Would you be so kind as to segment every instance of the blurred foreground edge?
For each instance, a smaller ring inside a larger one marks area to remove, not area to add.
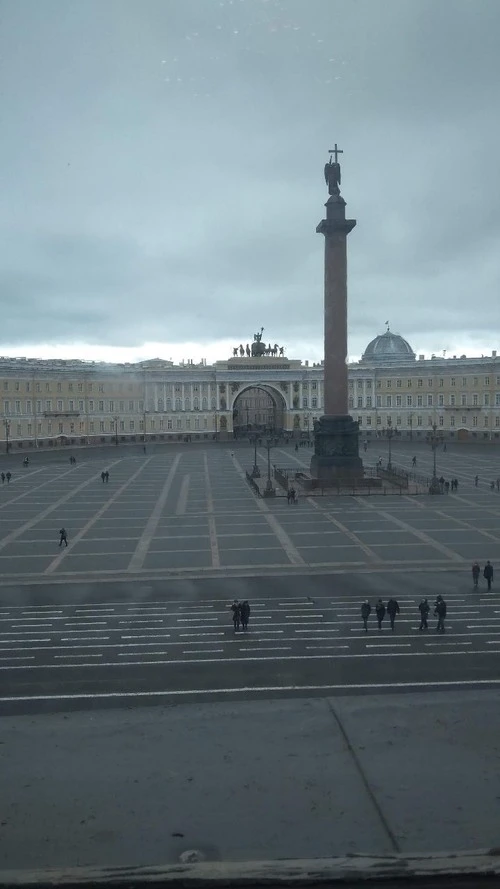
[[[500,848],[467,852],[374,856],[355,854],[343,857],[318,859],[286,859],[273,861],[227,862],[196,860],[197,850],[186,851],[182,857],[193,862],[143,867],[85,867],[0,871],[0,887],[80,887],[86,885],[103,888],[111,885],[128,889],[154,884],[175,887],[215,887],[302,886],[337,884],[347,887],[359,887],[369,881],[376,883],[381,889],[386,886],[395,889],[400,886],[431,887],[436,886],[465,887],[500,886]]]

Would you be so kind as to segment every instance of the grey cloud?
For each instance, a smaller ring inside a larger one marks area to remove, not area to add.
[[[359,353],[388,317],[418,350],[435,350],[469,332],[475,343],[491,343],[500,324],[498,236],[500,187],[496,173],[499,4],[494,0],[455,0],[449,3],[407,0],[237,0],[224,2],[155,0],[143,5],[127,0],[66,4],[53,0],[22,0],[4,7],[2,36],[3,82],[0,166],[4,173],[0,219],[0,286],[5,336],[9,343],[74,342],[140,346],[146,340],[207,342],[220,337],[244,339],[261,323],[300,353],[301,343],[322,343],[322,239],[314,233],[326,199],[321,168],[333,139],[343,146],[343,192],[358,225],[349,239],[350,352]]]

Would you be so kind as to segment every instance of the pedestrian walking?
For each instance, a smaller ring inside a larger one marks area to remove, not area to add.
[[[64,542],[66,547],[68,546],[67,534],[66,530],[63,526],[59,531],[60,538],[59,543],[59,547],[61,547],[63,542]]]
[[[490,484],[490,489],[494,491],[495,489],[495,482],[493,479]]]
[[[105,476],[105,482],[108,483],[109,481],[109,471],[106,470],[104,474]]]
[[[10,472],[11,471],[7,471],[6,476],[7,482],[9,485],[12,476]]]
[[[385,616],[386,609],[383,603],[382,599],[379,598],[375,607],[377,618],[378,625],[378,629],[381,630],[382,628],[382,622]]]
[[[450,484],[450,482],[446,480],[444,484],[445,492],[447,494],[449,494]]]
[[[476,590],[478,587],[478,580],[480,575],[480,571],[481,571],[479,563],[476,560],[472,565],[472,571],[473,585]]]
[[[241,615],[239,602],[235,599],[231,605],[232,615],[234,630],[236,632],[240,629],[240,621]]]
[[[387,604],[387,612],[389,616],[390,622],[391,630],[394,631],[395,616],[400,613],[400,608],[398,603],[396,599],[390,598]]]
[[[479,477],[478,475],[475,475],[474,482],[475,487],[478,487]]]
[[[455,491],[457,491],[459,486],[459,482],[457,478],[455,478],[454,481],[454,485]]]
[[[416,467],[417,463],[417,459],[416,456],[413,456],[412,459],[412,467]]]
[[[500,492],[500,478],[499,476],[496,480],[496,487],[498,492]]]
[[[293,505],[296,501],[296,491],[294,487],[293,486],[290,490],[290,500]]]
[[[101,478],[103,484],[105,481],[105,471],[102,471],[101,474]]]
[[[419,631],[428,630],[428,617],[430,610],[427,598],[423,598],[419,604],[418,608],[420,612],[420,622]]]
[[[438,619],[436,629],[437,633],[445,633],[445,629],[444,622],[446,616],[447,610],[446,603],[442,596],[439,595],[436,600],[435,604],[434,613]]]
[[[0,476],[2,481],[3,484],[5,481],[5,477],[6,479],[5,473],[2,471]]]
[[[447,450],[447,445],[445,442],[443,445],[443,451],[446,452]]]
[[[361,613],[364,629],[366,633],[368,631],[367,622],[371,612],[371,606],[368,600],[365,600],[361,607]]]
[[[248,629],[249,618],[250,616],[250,607],[249,602],[246,600],[241,603],[240,611],[241,621],[241,625],[244,632]]]
[[[487,582],[487,588],[490,592],[494,574],[493,567],[489,560],[486,563],[483,573],[483,575]]]

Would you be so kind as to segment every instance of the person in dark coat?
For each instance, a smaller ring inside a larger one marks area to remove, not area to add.
[[[67,535],[66,528],[62,527],[59,532],[60,537],[59,546],[60,547],[61,547],[63,542],[64,542],[66,547],[68,546]]]
[[[484,577],[487,581],[487,588],[489,592],[491,590],[491,586],[493,579],[493,567],[488,559],[483,572]]]
[[[361,607],[361,614],[364,628],[366,633],[368,629],[367,623],[369,616],[371,612],[371,606],[368,600],[365,600]]]
[[[7,483],[10,483],[11,477],[12,477],[10,471],[7,471],[6,475]]]
[[[396,599],[391,598],[387,604],[387,611],[389,615],[390,621],[391,630],[394,631],[395,616],[400,613],[400,608],[398,603]]]
[[[234,600],[231,606],[232,614],[232,618],[235,632],[239,631],[240,625],[240,621],[241,617],[240,606],[238,600]]]
[[[376,610],[377,619],[378,625],[378,629],[381,630],[382,628],[382,622],[385,616],[386,609],[381,598],[377,602],[375,610]]]
[[[4,472],[2,472],[0,476],[2,481],[3,484],[4,482],[6,477]]]
[[[104,469],[101,473],[101,478],[103,484],[105,481],[105,472]]]
[[[444,621],[447,613],[447,608],[445,600],[439,595],[436,600],[435,605],[434,613],[438,619],[436,629],[437,633],[444,633],[445,631]]]
[[[419,630],[428,630],[428,617],[430,610],[427,598],[423,598],[420,603],[418,607],[421,615],[420,619],[420,623]]]
[[[241,622],[242,628],[245,632],[248,628],[248,624],[250,615],[250,607],[249,602],[246,600],[241,603],[240,610]]]
[[[480,566],[478,562],[476,561],[475,560],[472,566],[472,571],[473,585],[477,590],[478,585],[478,581],[480,574]]]

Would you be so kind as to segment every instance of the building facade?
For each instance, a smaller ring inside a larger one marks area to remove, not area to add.
[[[112,364],[76,361],[0,358],[0,399],[4,450],[127,442],[246,437],[250,432],[278,433],[293,437],[309,437],[323,409],[323,366],[272,355],[253,357],[247,355],[216,362],[212,365],[188,363],[178,365],[158,359],[137,364]],[[404,339],[388,331],[370,342],[360,361],[349,366],[349,412],[359,423],[363,439],[383,435],[389,425],[404,438],[423,438],[434,423],[447,438],[500,440],[500,361],[495,351],[488,357],[418,358]]]

